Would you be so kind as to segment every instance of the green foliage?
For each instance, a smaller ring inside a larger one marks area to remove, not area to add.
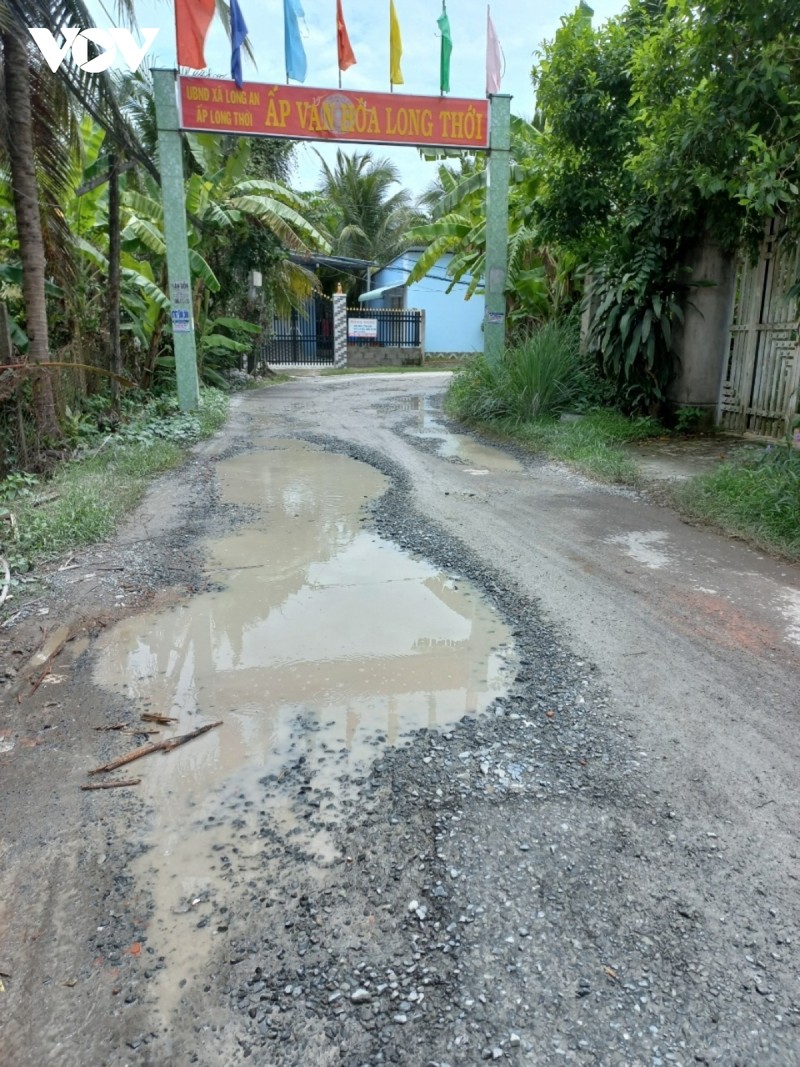
[[[7,503],[33,495],[34,489],[39,485],[39,480],[35,475],[22,472],[12,472],[0,481],[0,503]]]
[[[632,174],[647,192],[669,205],[673,216],[693,222],[702,213],[703,222],[726,247],[760,239],[765,218],[784,213],[795,229],[800,221],[798,190],[800,186],[800,159],[796,151],[800,133],[800,10],[794,0],[771,0],[767,3],[750,0],[672,0],[649,26],[647,35],[632,55],[631,71],[638,129],[637,150],[628,163]]]
[[[20,539],[14,546],[15,570],[28,569],[27,560],[50,556],[109,536],[123,516],[139,501],[151,476],[177,466],[184,457],[186,446],[215,432],[227,417],[228,397],[217,389],[202,389],[200,411],[181,414],[173,397],[130,397],[123,404],[123,422],[106,447],[96,448],[60,468],[48,484],[42,500],[33,491],[39,483],[30,476],[14,474],[0,483],[0,497],[13,507]],[[94,401],[95,415],[100,410],[100,402]]]
[[[701,433],[707,426],[709,420],[709,416],[707,412],[700,408],[690,406],[680,407],[676,415],[675,422],[675,431],[679,434],[691,435]]]
[[[74,446],[80,443],[90,442],[98,437],[99,431],[96,421],[88,414],[80,411],[74,411],[67,405],[61,420],[62,431],[68,442]]]
[[[316,208],[320,217],[320,223],[329,233],[336,254],[371,261],[381,267],[405,249],[405,233],[418,218],[407,189],[392,190],[400,181],[399,171],[389,159],[375,158],[371,152],[347,154],[339,148],[333,167],[321,158],[321,185]]]
[[[449,395],[449,408],[461,418],[478,421],[507,420],[517,424],[564,410],[578,399],[583,378],[579,349],[577,323],[572,319],[552,320],[532,331],[518,344],[506,350],[502,360],[495,364],[482,355],[476,357],[454,378]]]
[[[641,479],[636,463],[622,446],[628,443],[664,434],[663,426],[649,417],[629,418],[615,411],[592,411],[575,421],[538,420],[519,428],[519,439],[535,450],[562,461],[595,478],[617,484],[638,485]]]
[[[800,560],[800,452],[789,445],[768,447],[762,450],[746,449],[711,473],[691,480],[676,491],[677,502],[689,514],[714,524],[728,533],[740,535],[760,546],[781,552],[796,560]]]
[[[574,300],[574,274],[577,262],[570,252],[547,245],[535,217],[535,205],[542,192],[542,159],[541,134],[537,126],[512,115],[511,120],[511,155],[509,203],[508,262],[506,285],[507,315],[512,340],[522,340],[533,325],[569,312]],[[437,267],[443,255],[451,253],[446,269],[452,280],[448,293],[459,283],[466,283],[463,292],[466,300],[483,290],[485,269],[486,221],[485,212],[487,173],[484,160],[461,159],[459,170],[440,163],[438,179],[421,198],[433,218],[412,228],[407,235],[408,242],[427,246],[409,275],[408,283],[419,281]]]
[[[571,249],[582,260],[590,260],[607,245],[609,232],[614,229],[631,196],[632,178],[624,163],[636,144],[635,115],[631,103],[630,63],[641,30],[627,27],[622,16],[593,30],[591,8],[581,2],[572,14],[564,17],[553,41],[544,43],[532,72],[543,129],[537,155],[539,182],[538,196],[531,206],[543,240]]]
[[[681,282],[681,272],[669,269],[657,249],[646,247],[634,253],[623,267],[617,254],[598,267],[587,298],[594,307],[588,341],[589,353],[595,358],[605,377],[614,384],[618,399],[628,411],[654,410],[664,403],[675,371],[674,348],[674,324],[683,322],[686,284]]]
[[[513,418],[471,419],[472,423],[536,452],[566,463],[589,476],[608,482],[629,485],[637,485],[642,481],[637,465],[623,446],[631,442],[662,435],[665,431],[662,425],[650,417],[629,418],[613,410],[593,410],[581,416],[560,419],[547,416],[521,422]],[[457,397],[449,397],[446,404],[451,414],[458,414]]]
[[[554,40],[544,45],[532,74],[544,126],[540,155],[542,184],[534,212],[545,238],[571,246],[583,259],[592,260],[612,246],[619,235],[641,227],[644,211],[663,230],[690,238],[707,230],[728,249],[761,236],[764,219],[780,213],[799,226],[800,159],[795,148],[800,138],[800,10],[794,0],[773,0],[768,4],[746,0],[630,0],[622,14],[593,29],[590,10],[584,3],[563,20]]]

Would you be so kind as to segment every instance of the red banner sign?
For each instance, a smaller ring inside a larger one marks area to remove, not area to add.
[[[245,83],[240,90],[232,81],[194,77],[179,77],[182,129],[341,142],[422,145],[483,149],[488,146],[488,101],[442,97],[419,97],[402,94],[353,93],[338,89],[315,89],[302,87]]]

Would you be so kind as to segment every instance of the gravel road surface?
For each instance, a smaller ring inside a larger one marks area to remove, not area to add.
[[[495,1062],[530,1065],[791,1067],[800,1063],[800,774],[800,569],[683,521],[642,494],[598,486],[556,465],[460,435],[439,414],[447,374],[308,378],[238,396],[224,433],[197,449],[181,470],[160,480],[116,539],[51,567],[47,593],[0,633],[5,674],[0,722],[3,828],[0,862],[0,1063],[9,1067],[169,1067],[252,1064],[268,1067],[451,1067]],[[170,734],[170,728],[140,721],[143,711],[176,717],[175,731],[219,718],[225,725],[177,750],[131,763],[116,775],[141,779],[139,786],[85,793],[88,771],[119,753]],[[54,657],[27,658],[48,640]]]

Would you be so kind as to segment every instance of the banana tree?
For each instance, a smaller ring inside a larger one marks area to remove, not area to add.
[[[566,264],[558,263],[550,250],[543,246],[533,220],[532,205],[538,190],[537,148],[539,135],[535,126],[512,116],[511,182],[509,200],[508,266],[506,291],[509,321],[521,327],[531,321],[540,321],[557,311],[570,297],[564,286]],[[423,243],[427,246],[408,277],[408,284],[419,281],[434,268],[444,254],[452,255],[447,270],[452,279],[448,292],[463,278],[470,278],[464,296],[467,300],[483,288],[485,269],[486,230],[485,204],[487,171],[479,160],[454,172],[448,165],[440,165],[437,181],[423,199],[434,217],[431,222],[410,229],[406,239],[411,243]]]
[[[284,249],[301,252],[331,250],[327,239],[303,216],[303,200],[280,182],[246,177],[251,149],[246,140],[239,140],[225,155],[216,137],[190,134],[186,139],[197,170],[185,182],[190,267],[193,280],[193,299],[199,339],[199,372],[204,377],[218,379],[220,366],[240,353],[247,324],[235,326],[232,336],[207,331],[208,318],[217,314],[213,299],[222,287],[211,261],[221,245],[242,242],[254,228],[271,233]],[[147,186],[144,192],[128,189],[122,193],[122,248],[127,257],[128,281],[141,289],[140,298],[154,300],[159,311],[153,332],[160,334],[164,330],[163,314],[170,307],[164,291],[166,282],[163,210],[154,185]],[[286,294],[310,293],[314,277],[284,258],[279,272]],[[150,371],[165,360],[150,344]],[[233,343],[207,342],[207,336],[223,337]]]

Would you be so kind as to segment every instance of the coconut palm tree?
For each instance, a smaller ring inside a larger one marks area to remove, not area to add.
[[[374,159],[371,152],[347,154],[339,148],[333,168],[320,156],[322,164],[321,194],[326,202],[327,224],[336,254],[373,261],[378,267],[384,266],[406,248],[405,233],[420,217],[407,190],[390,191],[399,181],[399,171],[389,159]]]

